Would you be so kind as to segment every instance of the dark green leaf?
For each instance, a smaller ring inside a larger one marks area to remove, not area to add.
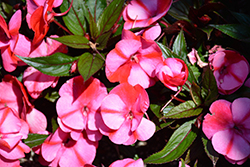
[[[57,123],[57,118],[56,117],[52,117],[51,122],[52,127],[52,131],[53,133],[58,129],[59,125]]]
[[[187,101],[182,103],[178,105],[173,108],[168,112],[165,114],[164,115],[165,118],[172,119],[178,119],[190,117],[199,115],[201,113],[203,109],[202,108],[198,108],[196,104],[191,100],[189,100]]]
[[[201,105],[202,103],[201,90],[199,86],[198,84],[197,86],[197,84],[193,82],[191,86],[191,90],[190,93],[193,100],[197,106]]]
[[[187,49],[186,43],[183,30],[182,29],[176,38],[173,45],[172,51],[180,57],[185,63],[189,63],[187,57],[188,52]]]
[[[214,167],[215,167],[217,162],[219,159],[219,155],[214,149],[210,140],[208,140],[204,134],[201,136],[204,147],[204,149],[206,153],[211,160],[213,164]]]
[[[198,67],[190,64],[189,62],[187,65],[188,66],[189,74],[188,79],[190,82],[194,82],[197,83],[198,79],[199,78],[201,74]]]
[[[159,119],[162,118],[163,115],[162,114],[161,112],[160,114],[161,106],[157,104],[150,104],[150,108],[153,112]]]
[[[196,132],[192,129],[194,128],[193,124],[195,123],[196,119],[186,122],[182,125],[173,133],[165,147],[160,151],[152,155],[144,160],[145,163],[150,164],[150,163],[157,164],[165,163],[178,159],[189,147],[193,142],[197,136]]]
[[[211,31],[212,32],[214,28],[207,26],[203,28],[200,28],[203,32],[207,34],[207,40],[209,40],[211,35]]]
[[[19,58],[26,63],[31,66],[35,68],[41,72],[48,75],[55,76],[69,76],[71,75],[69,71],[70,71],[72,63],[79,58],[77,57],[71,57],[65,54],[58,52],[50,56],[43,57],[39,57],[33,58],[17,56]]]
[[[24,143],[30,147],[31,148],[35,147],[36,146],[41,145],[48,136],[49,135],[35,134],[30,133],[29,135],[28,133],[28,138],[24,140]]]
[[[83,49],[90,48],[89,44],[89,40],[83,36],[77,35],[66,35],[61,37],[55,38],[51,38],[58,41],[64,44],[73,48],[79,49]]]
[[[97,26],[99,30],[100,34],[102,34],[106,32],[111,30],[111,29],[118,20],[121,15],[123,7],[124,1],[125,0],[113,0],[109,5],[103,12],[97,22]]]
[[[86,52],[79,58],[78,65],[78,69],[80,73],[84,79],[85,82],[87,80],[94,74],[103,66],[104,60],[101,59],[99,55],[97,55],[93,56],[93,55],[87,52]]]
[[[250,26],[243,25],[239,24],[228,24],[218,25],[214,25],[210,24],[209,26],[213,27],[226,34],[231,37],[244,42],[250,42]]]
[[[84,10],[84,1],[82,0],[73,0],[73,5],[69,12],[65,15],[63,16],[63,20],[68,29],[74,34],[77,35],[84,35],[86,30],[86,24]],[[62,12],[66,11],[69,7],[71,2],[71,0],[63,0],[63,2],[61,6],[60,7],[61,12]]]
[[[107,43],[108,42],[110,37],[112,33],[112,31],[108,31],[110,32],[107,32],[98,37],[98,40],[97,38],[96,42],[98,45],[97,44],[97,49],[100,50],[104,49],[106,47]]]
[[[106,0],[83,0],[85,1],[85,5],[93,17],[94,21],[97,22],[97,21],[103,12],[107,5]]]
[[[204,100],[206,106],[209,106],[213,101],[217,99],[218,94],[218,90],[215,78],[214,77],[213,73],[209,67],[208,66],[204,68],[203,67],[203,71],[201,85],[201,95]]]
[[[243,13],[231,12],[236,19],[242,24],[249,26],[250,24],[250,16]]]
[[[184,20],[189,21],[188,16],[189,11],[190,7],[190,6],[187,2],[186,0],[180,0],[176,1],[175,3],[173,3],[168,12],[168,14],[177,20]]]
[[[162,52],[162,54],[165,59],[168,58],[181,58],[169,49],[169,48],[162,44],[158,42],[157,43],[160,48]]]

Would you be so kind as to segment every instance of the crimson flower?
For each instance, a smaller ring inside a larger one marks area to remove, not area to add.
[[[100,140],[102,136],[97,127],[95,123],[99,121],[100,117],[96,116],[97,112],[101,105],[102,100],[106,97],[107,93],[106,87],[97,79],[92,77],[84,82],[83,77],[81,76],[77,76],[67,81],[60,89],[59,92],[60,97],[57,102],[56,107],[58,115],[58,121],[60,126],[63,131],[67,132],[71,132],[71,137],[75,140],[77,140],[79,136],[85,128],[87,136],[90,140],[95,141]]]
[[[61,167],[67,167],[72,166],[76,167],[85,166],[93,166],[91,165],[90,165],[93,161],[95,157],[98,144],[97,142],[93,142],[89,140],[88,139],[85,133],[85,132],[80,133],[78,140],[76,141],[71,138],[69,133],[66,133],[59,128],[45,140],[41,147],[40,153],[42,157],[40,157],[40,160],[41,164],[48,166],[56,167],[60,166]]]
[[[170,7],[172,3],[172,0],[131,0],[125,8],[123,13],[123,17],[125,21],[124,25],[124,29],[128,30],[129,29],[139,27],[146,27],[152,25],[154,26],[150,28],[148,28],[144,31],[140,32],[145,34],[143,35],[147,37],[147,39],[151,39],[153,40],[157,38],[160,34],[161,33],[161,29],[160,25],[156,22],[160,19],[166,14]]]
[[[45,132],[47,125],[47,120],[44,114],[36,109],[34,107],[29,101],[28,99],[28,95],[25,90],[24,86],[22,84],[16,77],[9,75],[5,75],[1,83],[0,84],[0,94],[3,96],[0,96],[0,109],[5,108],[6,106],[12,109],[15,114],[16,115],[20,118],[28,123],[30,132],[32,133]]]
[[[147,88],[155,84],[155,72],[156,66],[160,63],[162,63],[163,59],[161,50],[155,42],[151,40],[146,39],[140,36],[136,36],[135,34],[128,30],[124,30],[122,35],[122,40],[117,43],[114,49],[109,52],[106,59],[106,75],[110,82],[118,82],[122,83],[127,82],[132,85],[140,84],[142,87]]]
[[[165,86],[174,91],[177,91],[177,87],[180,86],[184,85],[188,77],[188,70],[187,66],[184,62],[183,60],[176,58],[168,58],[166,59],[165,59],[164,63],[158,65],[157,68],[157,76],[159,79]]]
[[[8,107],[5,107],[0,109],[0,166],[20,166],[20,163],[18,159],[25,157],[25,153],[26,153],[30,152],[30,148],[22,142],[22,139],[26,139],[28,135],[29,131],[29,129],[27,123],[19,118],[20,117],[16,116],[12,109]]]
[[[136,160],[129,158],[125,158],[127,159],[119,160],[118,160],[112,163],[109,167],[144,167],[144,164],[142,159],[140,158]]]
[[[15,54],[22,56],[27,57],[30,51],[31,42],[23,35],[18,33],[21,26],[22,18],[21,14],[22,16],[21,10],[17,10],[11,18],[8,24],[8,26],[3,18],[0,14],[0,45],[1,53],[4,69],[9,72],[11,72],[15,70],[17,66],[21,61],[20,59],[15,56]]]
[[[132,86],[127,83],[122,83],[111,90],[109,94],[103,101],[101,105],[101,114],[103,121],[104,125],[101,126],[99,126],[102,133],[110,138],[111,141],[117,144],[121,144],[130,145],[136,142],[137,139],[143,141],[147,140],[154,134],[155,130],[155,124],[149,120],[143,117],[147,110],[149,106],[149,100],[147,92],[139,85]],[[107,128],[105,128],[105,124]]]
[[[237,90],[242,86],[247,77],[249,73],[249,64],[247,60],[241,55],[237,52],[232,50],[220,50],[215,53],[210,55],[209,58],[210,64],[217,83],[218,90],[220,94],[224,94],[226,95],[234,93]]]
[[[209,110],[210,110],[211,114],[207,114],[204,118],[203,125],[203,131],[208,138],[211,139],[214,149],[219,153],[225,156],[225,158],[230,161],[228,162],[240,164],[244,163],[250,154],[250,123],[249,125],[250,119],[250,98],[237,98],[232,103],[228,101],[224,100],[218,100],[212,103]]]

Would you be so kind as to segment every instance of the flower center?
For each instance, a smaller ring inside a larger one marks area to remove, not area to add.
[[[83,115],[86,117],[88,115],[89,109],[87,106],[84,106],[82,110]]]
[[[243,134],[242,130],[238,127],[240,126],[234,125],[233,129],[236,130],[234,131],[241,135]]]
[[[133,118],[133,114],[131,110],[126,116],[126,118],[130,119],[131,121]]]
[[[130,59],[132,62],[139,63],[139,60],[136,54],[134,55],[132,55]]]

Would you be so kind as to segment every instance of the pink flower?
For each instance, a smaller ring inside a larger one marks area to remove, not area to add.
[[[211,139],[214,149],[219,153],[225,156],[225,158],[229,160],[229,162],[234,163],[242,164],[247,158],[250,154],[250,143],[249,145],[250,139],[250,98],[238,98],[231,103],[225,100],[217,100],[210,106],[210,110],[211,114],[207,114],[204,118],[206,119],[203,122],[203,131],[208,138]]]
[[[96,122],[98,122],[101,118],[97,116],[97,112],[101,105],[102,100],[106,97],[107,93],[107,89],[99,80],[95,78],[91,78],[84,82],[82,76],[77,76],[67,81],[60,89],[59,92],[60,97],[57,102],[56,107],[58,115],[58,121],[60,126],[63,131],[67,132],[71,132],[71,137],[75,140],[77,140],[79,136],[85,128],[87,136],[90,140],[95,141],[100,140],[102,136],[97,127],[96,126]]]
[[[89,140],[88,139],[85,133],[86,132],[81,133],[77,141],[76,141],[71,138],[69,133],[67,133],[63,132],[59,127],[55,132],[55,133],[50,135],[44,142],[41,147],[41,156],[42,156],[40,160],[41,164],[56,167],[60,166],[61,167],[67,167],[72,166],[76,167],[85,166],[83,165],[90,166],[86,164],[91,164],[95,158],[96,150],[98,144],[97,142],[93,142]]]
[[[175,58],[166,58],[163,64],[159,64],[157,67],[157,76],[159,79],[165,86],[174,91],[177,91],[177,87],[180,86],[184,85],[188,77],[188,70],[187,66],[184,62],[183,60]]]
[[[21,18],[22,20],[21,14],[22,16],[21,10],[17,10],[11,18],[8,25],[6,23],[3,17],[0,14],[0,46],[3,64],[5,70],[9,72],[11,72],[15,70],[17,66],[21,61],[20,59],[15,56],[15,54],[21,56],[28,56],[28,55],[30,51],[30,45],[31,47],[30,41],[23,35],[18,33],[21,26]]]
[[[141,33],[145,33],[148,38],[153,40],[157,38],[160,34],[161,33],[161,29],[158,23],[155,23],[160,19],[166,14],[170,7],[172,3],[172,0],[155,0],[151,1],[147,0],[131,0],[125,8],[123,13],[123,17],[125,21],[124,25],[124,29],[128,30],[129,29],[139,27],[146,27],[151,25],[155,25],[153,27],[149,28],[145,31],[139,32]]]
[[[197,62],[197,58],[196,58],[198,54],[197,50],[193,48],[192,47],[192,51],[189,53],[187,55],[191,64],[193,65]]]
[[[179,166],[177,167],[182,167],[182,161],[179,161]],[[189,165],[185,164],[185,167],[191,167]]]
[[[33,105],[29,102],[27,93],[26,92],[24,87],[20,81],[19,81],[14,77],[10,75],[5,75],[2,82],[0,84],[0,94],[3,96],[0,96],[0,109],[2,109],[6,107],[6,106],[12,109],[15,114],[16,115],[20,118],[28,123],[30,132],[32,133],[45,132],[47,125],[47,120],[43,113],[35,109]]]
[[[162,63],[163,59],[161,50],[155,42],[151,40],[144,39],[143,37],[137,36],[133,33],[127,30],[124,30],[122,36],[123,34],[122,40],[116,44],[115,49],[111,50],[107,56],[106,61],[106,75],[110,82],[118,82],[122,83],[127,82],[132,85],[140,84],[142,87],[147,88],[155,84],[155,69],[158,64]]]
[[[142,159],[140,158],[136,160],[129,158],[125,158],[127,159],[119,160],[118,160],[112,163],[109,167],[144,167],[144,164]]]
[[[19,160],[18,159],[25,157],[25,153],[26,153],[30,152],[30,148],[22,142],[22,139],[26,139],[29,131],[28,130],[28,126],[25,121],[22,120],[17,117],[14,113],[12,109],[8,107],[5,107],[0,109],[0,166],[20,166]]]
[[[220,94],[224,94],[226,95],[234,93],[237,90],[242,86],[249,73],[249,64],[245,58],[237,52],[236,51],[228,50],[220,50],[215,53],[210,55],[209,58],[210,64],[212,69],[214,70],[213,73],[215,77],[217,84],[218,89]]]
[[[146,91],[139,85],[132,86],[128,83],[124,83],[119,85],[112,89],[107,97],[103,101],[101,105],[101,115],[104,123],[107,127],[106,129],[102,126],[100,126],[101,132],[109,137],[111,141],[117,144],[121,144],[130,145],[136,142],[137,139],[143,141],[147,140],[154,134],[155,130],[155,124],[149,120],[143,117],[147,110],[149,106],[149,99]]]
[[[31,96],[31,97],[35,99],[39,97],[42,91],[51,86],[51,87],[55,87],[59,78],[59,77],[50,76],[42,73],[34,68],[32,67],[28,67],[24,72],[23,76],[23,80],[24,84],[26,87],[28,92]],[[66,53],[68,52],[67,46],[64,45],[50,38],[46,38],[46,43],[44,39],[30,54],[29,57],[38,57],[49,56],[57,52]],[[54,35],[50,37],[58,37]]]

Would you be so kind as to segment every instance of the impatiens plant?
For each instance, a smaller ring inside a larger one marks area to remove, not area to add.
[[[249,112],[250,96],[250,50],[250,20],[249,1],[195,0],[17,0],[13,1],[3,0],[0,4],[0,146],[0,166],[4,166],[101,167],[151,167],[156,166],[191,167],[221,167],[250,166]]]

